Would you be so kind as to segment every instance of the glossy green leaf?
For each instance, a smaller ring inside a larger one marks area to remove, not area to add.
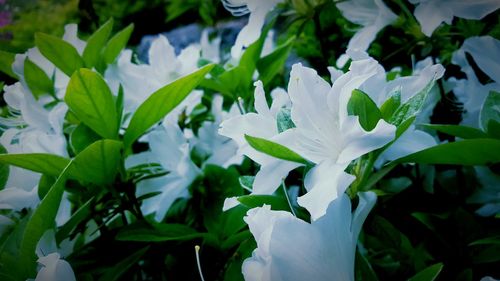
[[[213,65],[208,65],[167,85],[153,93],[146,101],[141,104],[132,117],[124,138],[125,147],[131,147],[132,143],[152,126],[158,122],[185,99],[190,92],[201,82],[204,77],[213,67]]]
[[[97,141],[90,145],[73,159],[71,167],[67,170],[71,177],[83,182],[89,182],[98,185],[104,185],[113,183],[120,167],[122,159],[122,143],[119,141],[106,139]]]
[[[257,64],[257,68],[259,73],[259,78],[263,83],[265,85],[271,81],[273,77],[279,73],[282,70],[292,48],[293,44],[295,40],[295,36],[292,36],[283,44],[278,47],[271,53],[264,57],[259,60]]]
[[[19,251],[19,264],[22,264],[24,279],[34,277],[36,270],[36,262],[37,258],[35,254],[36,246],[45,231],[53,227],[55,223],[54,221],[57,214],[64,190],[67,177],[67,174],[72,163],[70,162],[64,169],[61,174],[35,210],[28,222],[24,231]]]
[[[385,101],[382,105],[380,109],[381,114],[383,119],[388,122],[401,104],[401,88],[397,88],[396,90],[391,93],[389,99]]]
[[[2,163],[0,159],[0,190],[4,188],[6,183],[7,183],[10,171],[8,163],[3,162]],[[7,153],[6,149],[0,143],[0,157],[6,153]]]
[[[53,82],[41,68],[30,60],[31,59],[26,58],[24,62],[24,77],[27,84],[29,88],[35,97],[36,98],[44,94],[54,94],[54,87]]]
[[[245,134],[245,138],[249,145],[258,151],[274,157],[280,159],[300,163],[304,164],[308,164],[309,162],[297,153],[282,145],[262,138],[254,137]]]
[[[273,210],[281,210],[290,211],[290,208],[285,198],[280,197],[273,195],[245,195],[237,198],[238,201],[249,208],[261,207],[265,204],[270,205]]]
[[[376,126],[379,120],[382,119],[382,115],[380,111],[377,106],[369,96],[361,90],[356,89],[352,91],[352,94],[347,106],[348,112],[351,115],[359,116],[359,122],[363,129],[367,131],[373,130]]]
[[[395,160],[394,163],[414,163],[437,164],[464,165],[484,165],[498,163],[500,162],[500,140],[494,139],[470,139],[449,143],[440,144]]]
[[[73,151],[77,154],[84,150],[88,146],[101,138],[100,136],[83,123],[81,123],[71,132],[70,136],[69,143]]]
[[[410,281],[432,281],[436,279],[440,273],[443,267],[443,263],[438,263],[424,269],[409,279],[407,280]]]
[[[132,33],[134,28],[134,24],[131,24],[113,36],[108,42],[105,48],[104,53],[104,60],[106,64],[112,64],[120,53],[125,47]]]
[[[129,256],[124,259],[111,268],[108,268],[102,276],[97,281],[111,281],[120,280],[120,277],[124,274],[134,265],[135,265],[148,250],[151,246],[147,246]]]
[[[71,79],[68,85],[65,97],[65,101],[72,112],[86,125],[104,138],[115,139],[118,137],[118,120],[116,107],[112,93],[105,81],[99,74],[88,69],[80,69],[72,75]]]
[[[0,71],[4,73],[13,78],[18,79],[17,75],[13,72],[12,67],[13,62],[14,64],[15,58],[15,54],[13,53],[8,52],[0,50]]]
[[[487,134],[480,130],[472,127],[456,125],[451,125],[429,124],[422,124],[421,126],[425,127],[425,128],[434,130],[453,136],[465,139],[484,138],[488,138],[488,134]]]
[[[115,238],[120,241],[140,241],[151,242],[174,241],[178,241],[189,240],[206,236],[206,233],[199,233],[194,229],[182,224],[170,224],[163,223],[152,226],[143,224],[132,225],[122,228]]]
[[[99,60],[102,59],[102,53],[105,45],[111,33],[113,26],[113,19],[110,19],[96,31],[91,35],[87,41],[87,44],[83,52],[82,56],[86,67],[91,68],[98,65]]]
[[[58,68],[67,75],[70,76],[74,73],[73,72],[84,66],[83,60],[76,50],[76,48],[69,43],[61,39],[54,36],[42,33],[35,33],[35,43],[38,48],[42,54]]]
[[[12,165],[29,170],[40,173],[45,174],[56,177],[60,175],[64,168],[69,164],[70,160],[66,158],[59,156],[51,154],[37,153],[33,153],[29,154],[0,154],[0,163]]]
[[[398,107],[398,109],[394,113],[388,122],[398,126],[402,123],[410,118],[415,117],[421,110],[428,95],[435,83],[434,79],[425,86],[420,92],[413,96],[405,103]]]
[[[89,217],[92,213],[92,208],[91,204],[94,200],[94,198],[91,198],[80,207],[77,211],[73,213],[69,220],[62,226],[58,230],[55,235],[56,243],[60,243],[69,236],[72,231],[84,220]]]

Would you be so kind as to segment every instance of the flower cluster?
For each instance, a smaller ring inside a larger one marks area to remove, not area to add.
[[[378,55],[374,48],[385,29],[403,30],[416,38],[415,45],[431,42],[463,20],[479,20],[498,15],[499,1],[403,0],[292,1],[222,0],[221,4],[234,16],[248,15],[248,22],[239,32],[230,50],[221,48],[221,38],[216,29],[204,29],[199,39],[176,53],[175,41],[161,34],[152,39],[145,61],[140,61],[132,49],[125,48],[134,28],[131,24],[112,36],[114,21],[110,20],[83,41],[75,24],[67,24],[62,38],[42,33],[36,34],[34,47],[21,54],[0,53],[0,59],[10,66],[0,68],[13,82],[3,86],[4,109],[0,118],[0,186],[0,275],[9,280],[71,280],[88,279],[117,280],[190,279],[207,276],[214,280],[369,280],[388,279],[434,280],[444,268],[458,266],[453,254],[431,254],[430,245],[402,232],[412,232],[411,222],[397,229],[387,218],[399,215],[416,220],[427,227],[415,235],[432,231],[432,238],[451,250],[452,246],[440,233],[442,220],[485,220],[468,227],[482,230],[457,242],[473,249],[460,251],[460,272],[444,270],[445,278],[454,278],[492,280],[498,269],[478,265],[498,262],[498,227],[490,227],[500,215],[500,177],[497,166],[500,162],[500,41],[494,36],[498,31],[467,36],[441,53],[434,42],[435,53],[412,56],[411,65],[392,66],[385,60],[401,51]],[[329,67],[320,68],[309,57],[301,58],[300,40],[308,34],[312,22],[315,37],[325,33],[319,15],[324,8],[343,16],[341,24],[357,26],[334,56],[327,59]],[[300,22],[299,28],[276,35],[281,19]],[[439,115],[459,110],[460,118],[456,122],[440,123]],[[185,253],[196,248],[197,266]],[[413,202],[411,196],[421,196],[429,202]]]

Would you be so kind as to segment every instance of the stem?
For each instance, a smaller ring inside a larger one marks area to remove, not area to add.
[[[284,180],[282,180],[282,185],[283,191],[285,195],[287,202],[292,213],[296,218],[297,216],[292,205],[289,197],[287,191]]]

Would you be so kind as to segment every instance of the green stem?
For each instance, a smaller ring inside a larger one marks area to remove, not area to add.
[[[286,188],[284,180],[282,180],[282,185],[283,191],[285,195],[287,201],[290,209],[292,213],[296,218],[297,216],[292,205]]]

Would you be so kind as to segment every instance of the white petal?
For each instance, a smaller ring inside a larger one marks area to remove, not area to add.
[[[308,192],[297,199],[298,204],[307,209],[311,215],[311,220],[316,220],[324,215],[330,203],[343,194],[348,187],[355,179],[355,177],[344,172],[344,170],[347,166],[346,164],[342,165],[337,164],[333,161],[324,161],[310,170],[305,177],[304,184]]]
[[[345,134],[344,138],[345,146],[338,158],[338,163],[347,163],[367,153],[383,146],[393,140],[395,136],[396,127],[380,119],[375,128],[369,132],[364,131],[360,125],[357,116],[348,116],[344,122],[342,130]]]

